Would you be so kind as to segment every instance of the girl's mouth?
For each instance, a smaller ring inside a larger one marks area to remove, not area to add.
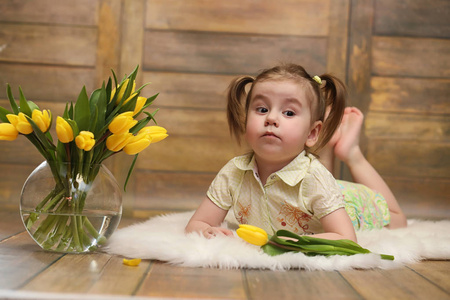
[[[267,132],[263,134],[263,137],[269,137],[280,138],[272,132]]]

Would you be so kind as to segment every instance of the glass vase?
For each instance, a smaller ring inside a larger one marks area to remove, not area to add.
[[[72,164],[57,162],[50,162],[44,161],[28,177],[22,189],[20,201],[20,213],[26,229],[35,242],[45,250],[68,253],[80,253],[93,251],[102,246],[116,229],[122,214],[122,197],[120,189],[112,173],[103,165]]]

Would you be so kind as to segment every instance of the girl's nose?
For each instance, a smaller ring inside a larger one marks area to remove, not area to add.
[[[278,120],[275,112],[271,112],[266,115],[265,126],[274,125],[272,126],[278,127]]]

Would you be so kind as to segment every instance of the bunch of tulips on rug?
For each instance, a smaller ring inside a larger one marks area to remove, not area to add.
[[[135,85],[138,67],[119,82],[113,70],[113,79],[109,78],[107,82],[88,96],[84,86],[75,103],[67,103],[62,115],[56,117],[56,142],[49,131],[53,123],[52,114],[49,110],[40,110],[36,104],[26,99],[21,89],[18,104],[14,98],[9,84],[6,92],[10,103],[11,111],[0,106],[0,140],[15,141],[20,134],[30,141],[44,158],[50,169],[54,182],[51,190],[23,220],[25,227],[29,230],[33,228],[32,237],[45,249],[67,252],[82,252],[95,250],[97,246],[105,243],[105,238],[83,213],[91,186],[98,174],[103,161],[121,151],[134,156],[124,184],[125,189],[139,153],[150,145],[167,137],[167,131],[161,126],[147,126],[151,120],[156,124],[155,116],[157,109],[152,113],[143,111],[150,106],[158,95],[147,98],[140,95],[145,85],[137,89]]]

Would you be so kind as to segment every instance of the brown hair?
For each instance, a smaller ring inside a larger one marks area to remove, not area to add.
[[[344,84],[336,77],[330,74],[324,74],[319,76],[322,81],[321,84],[317,82],[306,71],[302,66],[294,64],[285,64],[261,71],[256,77],[248,76],[243,76],[235,78],[229,85],[227,97],[227,117],[230,132],[237,140],[240,144],[241,136],[245,133],[246,117],[250,103],[253,88],[256,83],[268,80],[293,80],[303,85],[307,89],[306,94],[310,100],[312,115],[312,123],[319,120],[324,122],[318,141],[311,150],[305,147],[308,152],[316,153],[328,143],[341,121],[345,107],[346,97],[346,89]],[[328,106],[331,108],[328,116],[325,121],[325,113]],[[246,91],[246,86],[251,83],[248,93]],[[245,98],[245,108],[242,103]]]

